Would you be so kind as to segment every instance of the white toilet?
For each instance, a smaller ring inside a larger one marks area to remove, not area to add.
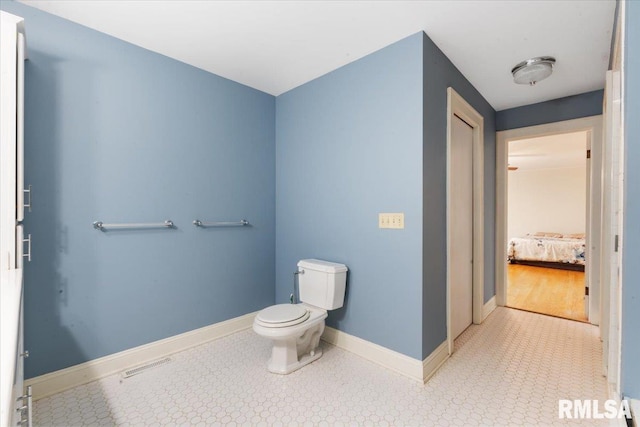
[[[324,330],[327,311],[343,307],[345,293],[347,269],[346,265],[314,259],[306,259],[298,262],[298,272],[300,304],[280,304],[268,307],[258,313],[253,324],[253,329],[256,333],[273,341],[273,348],[271,357],[268,363],[268,370],[273,373],[288,374],[321,357],[322,351],[318,348],[320,337]]]

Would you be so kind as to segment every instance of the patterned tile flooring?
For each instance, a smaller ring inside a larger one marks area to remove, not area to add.
[[[188,425],[208,426],[311,425],[432,426],[585,424],[585,421],[558,419],[558,399],[606,399],[606,384],[601,372],[601,348],[597,328],[592,325],[505,308],[497,308],[481,326],[472,325],[456,341],[454,354],[425,385],[421,384],[336,347],[323,343],[324,354],[319,360],[287,376],[267,373],[266,363],[270,353],[270,344],[250,329],[173,355],[173,362],[126,379],[115,375],[35,402],[34,425],[41,426],[120,425],[125,426]],[[588,425],[600,422],[607,424],[608,420],[589,420]]]

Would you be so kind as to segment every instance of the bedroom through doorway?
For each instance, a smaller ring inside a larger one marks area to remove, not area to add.
[[[588,321],[585,305],[585,282],[587,214],[589,179],[587,156],[588,131],[579,131],[508,141],[507,204],[507,240],[506,305],[510,307],[584,322]]]

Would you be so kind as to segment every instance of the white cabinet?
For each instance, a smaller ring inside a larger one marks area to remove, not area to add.
[[[1,354],[0,394],[1,398],[0,407],[1,416],[0,421],[0,426],[31,425],[31,390],[24,390],[23,383],[23,370],[26,353],[23,348],[23,269],[0,270],[0,311],[2,318],[0,325],[0,350]]]
[[[23,365],[26,354],[23,348],[23,274],[24,245],[22,220],[24,216],[24,143],[23,120],[25,40],[23,18],[0,11],[0,113],[0,317],[0,426],[31,425],[31,394],[29,389],[25,394],[23,383]]]

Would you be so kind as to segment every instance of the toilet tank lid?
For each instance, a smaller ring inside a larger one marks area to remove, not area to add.
[[[299,268],[330,273],[336,273],[345,272],[348,270],[347,266],[343,264],[326,261],[315,259],[305,259],[299,261],[297,265]]]

